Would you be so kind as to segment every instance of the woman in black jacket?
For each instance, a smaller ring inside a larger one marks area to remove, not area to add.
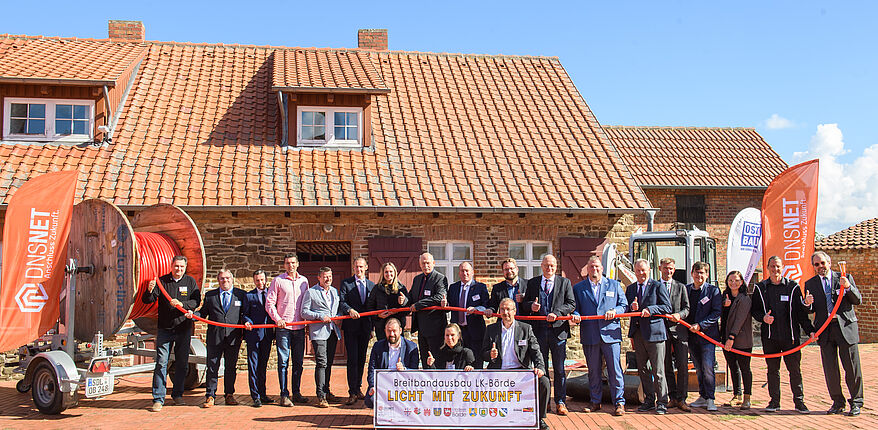
[[[381,267],[380,273],[383,275],[381,281],[374,286],[367,300],[366,305],[369,311],[393,309],[405,307],[409,302],[407,289],[398,279],[398,272],[396,266],[391,262],[386,262]],[[407,312],[392,313],[388,311],[384,311],[376,316],[373,320],[374,327],[377,340],[381,340],[385,339],[385,332],[384,328],[388,317],[394,316],[402,323],[404,331]]]
[[[750,369],[750,357],[728,351],[733,348],[740,351],[751,352],[753,347],[753,342],[751,308],[751,300],[747,293],[742,274],[738,271],[732,271],[727,276],[721,322],[721,332],[724,349],[723,353],[729,368],[734,390],[734,396],[725,406],[739,407],[743,410],[749,409],[752,390],[752,373]]]
[[[473,351],[468,348],[464,347],[461,338],[461,328],[455,323],[451,323],[446,326],[444,336],[444,343],[434,358],[430,352],[427,360],[428,368],[437,369],[460,369],[466,371],[472,371],[475,359]]]

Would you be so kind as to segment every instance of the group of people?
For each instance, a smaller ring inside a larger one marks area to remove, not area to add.
[[[664,414],[668,408],[715,410],[715,346],[696,332],[722,343],[735,391],[727,405],[749,409],[752,384],[749,356],[731,350],[750,352],[753,347],[753,319],[759,322],[764,353],[783,353],[800,345],[800,331],[812,336],[828,317],[843,285],[844,292],[838,312],[818,339],[827,385],[833,404],[828,413],[844,413],[845,399],[840,388],[839,359],[850,394],[848,415],[858,415],[863,402],[863,384],[857,348],[857,320],[853,309],[862,299],[851,277],[845,278],[830,270],[830,256],[820,251],[811,256],[817,275],[805,283],[804,294],[796,282],[782,276],[784,262],[778,257],[768,258],[768,278],[757,284],[750,295],[741,272],[728,272],[725,291],[707,282],[710,266],[698,261],[691,268],[692,283],[685,285],[672,278],[677,268],[671,257],[659,261],[661,279],[650,279],[650,262],[639,259],[633,264],[636,281],[623,289],[618,281],[604,277],[601,258],[591,257],[584,268],[586,279],[574,285],[558,273],[558,259],[548,254],[541,261],[542,274],[528,280],[519,278],[517,262],[509,257],[501,265],[504,279],[490,288],[474,279],[474,266],[467,261],[459,265],[459,281],[452,283],[434,267],[434,257],[426,252],[419,257],[421,270],[409,288],[400,282],[395,264],[383,263],[378,284],[367,279],[367,260],[358,257],[353,264],[354,276],[342,281],[339,289],[332,287],[332,269],[320,268],[314,286],[298,273],[298,259],[293,253],[284,257],[284,271],[267,286],[266,274],[260,269],[253,274],[254,289],[247,292],[235,287],[232,272],[222,269],[217,276],[219,287],[202,296],[195,280],[185,274],[186,257],[174,257],[171,273],[158,279],[171,298],[169,302],[151,282],[141,298],[146,303],[159,301],[152,411],[160,411],[166,396],[165,382],[169,352],[173,348],[177,359],[171,400],[182,405],[183,384],[186,373],[193,315],[245,328],[209,325],[207,335],[208,363],[205,408],[215,406],[220,357],[225,358],[225,404],[234,406],[235,365],[243,338],[247,344],[250,396],[255,407],[276,401],[265,393],[266,371],[272,340],[276,343],[281,407],[309,401],[300,392],[307,330],[314,351],[317,407],[329,407],[330,402],[342,401],[328,389],[338,339],[344,339],[347,356],[348,406],[362,400],[370,408],[374,400],[374,369],[452,368],[461,370],[531,368],[538,378],[541,428],[551,402],[557,415],[568,415],[565,364],[571,322],[580,326],[580,339],[586,359],[591,400],[582,412],[601,411],[603,366],[606,370],[613,415],[625,414],[624,384],[621,363],[622,327],[618,314],[634,312],[627,335],[633,348],[645,398],[637,411]],[[782,356],[789,372],[795,410],[805,413],[799,351]],[[778,411],[780,404],[780,359],[767,357],[769,402],[766,412]],[[699,386],[699,398],[688,405],[688,360],[692,358]],[[408,314],[417,345],[403,336]],[[435,306],[452,306],[466,311],[423,310]],[[373,330],[377,339],[367,363],[366,357]],[[362,390],[363,371],[367,366],[367,391]],[[498,322],[486,327],[485,319],[495,316]],[[516,315],[532,316],[526,321],[516,321]],[[351,316],[339,322],[333,316]]]

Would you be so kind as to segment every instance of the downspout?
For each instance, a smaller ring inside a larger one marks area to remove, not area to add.
[[[657,211],[656,209],[647,209],[645,211],[647,219],[647,232],[652,232],[654,229],[654,221],[655,215]]]
[[[278,91],[277,95],[278,99],[278,104],[281,115],[282,133],[281,144],[282,148],[287,146],[288,138],[288,121],[287,116],[286,101],[283,95],[283,91]]]

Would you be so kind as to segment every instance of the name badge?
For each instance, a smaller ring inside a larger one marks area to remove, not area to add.
[[[525,340],[519,340],[518,342],[518,346],[525,346],[527,345],[527,341]]]
[[[480,299],[480,295],[476,295],[471,298],[474,300],[478,300]]]
[[[781,301],[784,302],[788,302],[790,299],[791,298],[787,295],[781,295],[780,298]]]
[[[188,287],[182,286],[180,287],[179,288],[179,293],[183,294],[187,294],[188,290]]]
[[[606,297],[615,297],[615,292],[613,291],[607,291],[606,293]]]
[[[431,295],[431,290],[425,290],[424,293],[424,295],[428,295],[427,296]]]
[[[700,302],[702,305],[706,304],[710,301],[710,297],[706,296],[700,300]]]
[[[241,306],[241,302],[236,300],[234,303],[234,306]]]

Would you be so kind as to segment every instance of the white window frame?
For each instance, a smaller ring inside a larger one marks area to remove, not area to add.
[[[69,142],[82,143],[94,140],[95,114],[95,100],[69,99],[29,98],[18,98],[8,97],[4,99],[3,132],[3,140],[51,142]],[[29,134],[11,134],[11,107],[12,103],[31,104],[44,104],[46,108],[45,127],[45,133],[41,135]],[[88,134],[55,135],[55,107],[59,104],[85,106],[89,108],[89,120],[87,129]]]
[[[296,136],[297,144],[302,146],[325,147],[360,147],[363,140],[363,109],[355,107],[303,106],[298,106],[296,116]],[[302,111],[324,112],[325,116],[324,126],[326,140],[306,140],[302,139]],[[357,121],[358,135],[356,140],[345,139],[345,140],[335,138],[335,125],[334,120],[336,112],[353,113],[357,113]]]
[[[533,246],[548,246],[548,255],[552,255],[553,253],[551,241],[526,241],[521,240],[517,241],[510,241],[509,244],[510,252],[513,245],[523,245],[525,248],[525,259],[515,259],[519,268],[519,276],[523,279],[529,279],[533,277],[542,275],[541,266],[542,258],[533,255]],[[522,273],[522,268],[526,269],[528,273]],[[511,256],[511,252],[507,253]]]
[[[429,251],[431,247],[444,246],[445,250],[446,259],[438,260],[434,254],[435,266],[443,268],[450,283],[456,282],[455,278],[460,264],[464,262],[468,262],[472,263],[474,248],[473,243],[469,241],[429,241],[427,249]],[[465,245],[469,247],[470,253],[469,259],[457,260],[453,259],[453,250],[455,245]]]

